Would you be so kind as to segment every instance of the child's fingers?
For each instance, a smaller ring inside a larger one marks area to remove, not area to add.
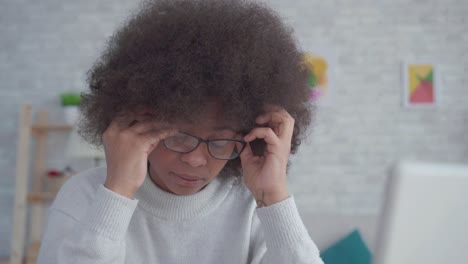
[[[258,138],[263,139],[264,139],[267,144],[270,145],[277,145],[280,143],[278,137],[272,129],[268,127],[259,127],[252,129],[244,138],[245,142],[250,142]]]
[[[172,136],[178,133],[178,129],[169,128],[171,129],[151,130],[140,135],[140,136],[143,140],[143,144],[145,144],[148,148],[148,153],[154,150],[161,140],[165,140],[164,139]]]
[[[268,112],[256,118],[256,123],[263,125],[267,124],[271,128],[273,129],[280,138],[285,139],[292,137],[294,126],[294,120],[284,109],[280,109],[282,110],[272,112]]]
[[[153,120],[145,120],[141,121],[135,120],[131,122],[132,125],[127,129],[137,134],[143,134],[151,130],[158,129],[168,129],[172,127],[169,124],[165,123],[158,122]]]

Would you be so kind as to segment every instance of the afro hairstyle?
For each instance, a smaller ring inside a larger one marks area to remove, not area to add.
[[[172,122],[177,121],[196,122],[207,100],[214,97],[222,104],[225,118],[234,123],[243,131],[248,131],[254,127],[256,117],[263,113],[265,105],[272,104],[284,108],[295,120],[291,149],[294,154],[304,138],[312,117],[314,107],[309,99],[308,71],[303,62],[303,57],[294,37],[292,28],[285,24],[278,14],[264,4],[257,1],[239,0],[147,0],[128,18],[110,38],[102,54],[89,71],[87,81],[90,88],[83,93],[80,108],[82,115],[79,125],[79,133],[91,144],[102,146],[102,134],[116,117],[135,113],[141,109],[149,109],[156,114],[158,121]],[[239,174],[241,167],[239,158],[228,162],[223,170],[224,173]]]

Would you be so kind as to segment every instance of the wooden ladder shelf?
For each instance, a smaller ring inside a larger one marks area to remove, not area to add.
[[[47,118],[47,112],[43,111],[38,112],[34,124],[33,122],[32,105],[23,105],[19,115],[17,152],[16,171],[16,182],[14,204],[12,242],[10,264],[22,264],[25,259],[27,264],[35,263],[40,247],[41,232],[43,227],[43,203],[52,201],[57,193],[43,191],[43,181],[46,174],[46,155],[47,137],[50,132],[68,132],[73,129],[73,125],[49,124]],[[32,173],[32,187],[29,191],[28,186],[30,171],[29,165],[31,153],[31,138],[35,139],[34,161]],[[31,210],[29,225],[30,234],[29,239],[25,238],[27,221],[26,217],[28,208],[29,206]],[[25,257],[23,250],[27,243],[27,252]]]

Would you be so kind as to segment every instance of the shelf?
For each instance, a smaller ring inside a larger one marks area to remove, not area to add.
[[[47,170],[47,151],[49,134],[74,132],[74,125],[54,120],[49,122],[47,111],[38,111],[35,115],[31,105],[21,106],[18,122],[18,138],[17,149],[15,194],[10,261],[11,264],[22,264],[26,258],[26,263],[35,263],[41,239],[45,209],[47,204],[52,202],[56,198],[59,187],[59,182],[49,182],[44,179],[44,174]],[[34,140],[34,149],[30,148]],[[33,167],[29,168],[31,163],[33,163]],[[29,181],[33,182],[30,187]],[[25,228],[29,224],[29,229]]]
[[[29,192],[27,196],[27,198],[28,202],[33,203],[40,203],[48,201],[52,201],[55,197],[57,193],[58,192]]]
[[[32,125],[32,130],[33,132],[52,131],[70,131],[74,128],[73,127],[72,125],[64,124],[53,124],[39,125],[35,124],[37,125]]]

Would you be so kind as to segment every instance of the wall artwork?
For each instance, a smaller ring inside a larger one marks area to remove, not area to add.
[[[403,82],[404,80],[403,89],[403,105],[406,107],[433,107],[437,105],[438,101],[438,91],[440,87],[438,83],[439,74],[434,64],[430,63],[403,63]]]
[[[334,58],[333,53],[328,50],[322,49],[311,49],[311,51],[304,52],[304,62],[306,66],[310,72],[309,80],[310,94],[309,96],[310,100],[316,101],[321,104],[328,104],[331,97],[334,66]]]

